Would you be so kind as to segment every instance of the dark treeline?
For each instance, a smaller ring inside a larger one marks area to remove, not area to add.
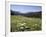
[[[42,11],[37,12],[33,12],[21,13],[17,11],[12,11],[11,9],[11,15],[20,15],[28,17],[40,18],[42,18]]]

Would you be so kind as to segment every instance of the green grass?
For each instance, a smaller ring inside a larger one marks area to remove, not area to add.
[[[11,18],[11,32],[16,32],[21,31],[21,27],[25,26],[24,27],[26,28],[23,28],[25,32],[26,31],[37,31],[41,30],[41,19],[39,18],[34,18],[30,17],[30,18],[22,16],[18,16],[12,15]],[[29,29],[26,29],[27,26]],[[22,26],[22,24],[23,24],[23,25]]]

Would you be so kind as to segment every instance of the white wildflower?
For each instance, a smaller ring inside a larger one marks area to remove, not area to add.
[[[36,23],[35,25],[37,25]]]

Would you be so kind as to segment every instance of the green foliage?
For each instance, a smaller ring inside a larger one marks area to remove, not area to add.
[[[11,32],[15,32],[22,31],[37,31],[41,30],[41,19],[39,18],[31,18],[30,16],[30,18],[22,16],[18,16],[12,15],[11,18]]]

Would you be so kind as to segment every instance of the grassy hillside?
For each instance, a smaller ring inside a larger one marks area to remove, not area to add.
[[[22,16],[18,16],[12,15],[11,18],[11,32],[24,31],[37,31],[41,30],[41,19],[39,18],[31,18],[30,16],[30,18]]]

